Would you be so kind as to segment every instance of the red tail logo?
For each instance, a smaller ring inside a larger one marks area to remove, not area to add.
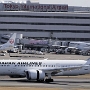
[[[15,40],[11,39],[8,41],[12,44],[15,42],[13,41]]]

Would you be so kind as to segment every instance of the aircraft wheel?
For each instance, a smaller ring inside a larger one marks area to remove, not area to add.
[[[44,82],[44,78],[43,80],[37,80],[37,82]]]
[[[53,82],[53,79],[45,79],[45,82]]]

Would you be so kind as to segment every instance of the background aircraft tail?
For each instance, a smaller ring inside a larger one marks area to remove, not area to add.
[[[3,44],[6,46],[6,45],[9,46],[13,46],[14,47],[16,37],[16,33],[14,33],[10,38],[7,43]]]

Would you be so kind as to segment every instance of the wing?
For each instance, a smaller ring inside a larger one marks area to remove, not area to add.
[[[61,67],[49,69],[43,69],[44,72],[48,74],[48,73],[52,73],[56,74],[63,71],[70,71],[76,69],[81,69],[83,67],[87,67],[89,65],[86,65],[82,66],[73,66],[65,67]]]

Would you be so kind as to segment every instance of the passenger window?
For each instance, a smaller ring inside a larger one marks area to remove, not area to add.
[[[45,67],[45,65],[42,66]]]

